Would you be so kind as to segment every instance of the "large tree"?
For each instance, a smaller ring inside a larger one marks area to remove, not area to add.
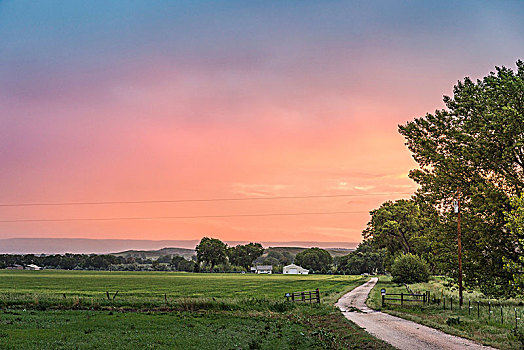
[[[211,265],[211,270],[212,272],[215,265],[227,262],[226,249],[227,245],[218,239],[213,238],[203,237],[200,242],[196,247],[197,256],[197,260],[199,263],[203,262]]]
[[[315,247],[313,248],[306,249],[303,251],[296,254],[294,262],[298,265],[307,269],[309,269],[313,272],[328,272],[332,265],[333,261],[332,257],[328,251],[320,248]]]
[[[255,260],[263,254],[264,249],[260,243],[250,243],[245,245],[238,245],[234,247],[228,248],[227,253],[229,260],[231,264],[244,267],[247,271],[253,262]]]
[[[439,225],[435,227],[434,238],[456,250],[456,216],[453,212],[452,202],[460,195],[461,199],[464,263],[464,276],[467,284],[480,287],[488,294],[499,294],[508,292],[510,273],[503,269],[505,259],[518,262],[518,249],[514,238],[506,227],[504,213],[509,210],[509,198],[513,195],[520,195],[524,186],[524,63],[518,60],[516,72],[503,66],[477,82],[467,78],[455,85],[452,97],[443,97],[446,108],[399,126],[400,133],[406,138],[407,144],[420,168],[410,172],[410,177],[420,185],[416,200],[437,209],[439,216]],[[455,263],[441,266],[456,277]]]

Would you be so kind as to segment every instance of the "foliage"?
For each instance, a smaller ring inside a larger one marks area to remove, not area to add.
[[[429,269],[427,264],[424,260],[417,256],[410,253],[406,253],[396,258],[391,268],[391,273],[394,282],[410,284],[412,283],[425,282],[429,281]]]
[[[507,225],[514,238],[517,242],[518,246],[517,248],[520,254],[518,260],[514,261],[509,259],[505,259],[506,264],[504,268],[513,274],[513,278],[512,285],[521,295],[524,294],[524,194],[521,194],[521,196],[512,198],[511,203],[511,212],[506,213]]]
[[[454,87],[453,97],[444,97],[446,108],[399,126],[399,131],[406,139],[407,145],[421,168],[410,171],[410,177],[420,185],[416,201],[434,209],[438,214],[437,226],[426,232],[433,251],[439,251],[438,268],[457,279],[456,263],[453,258],[457,249],[454,234],[456,230],[456,216],[452,211],[452,203],[460,189],[462,222],[464,282],[473,287],[477,286],[488,294],[512,294],[509,281],[513,279],[512,273],[503,268],[505,259],[514,263],[518,262],[519,252],[516,241],[507,228],[503,212],[510,211],[509,196],[521,194],[524,186],[524,106],[522,102],[524,91],[524,62],[517,61],[517,72],[503,66],[477,82],[466,78]]]
[[[372,247],[371,241],[362,241],[355,251],[345,256],[343,256],[337,259],[337,272],[347,274],[362,274],[366,273],[371,274],[381,274],[385,273],[384,266],[385,253],[384,249],[376,249]]]
[[[264,249],[260,243],[250,243],[245,245],[239,245],[227,249],[227,254],[229,258],[229,262],[234,265],[243,266],[247,271],[253,262],[255,260],[263,254]]]
[[[211,265],[211,270],[213,270],[214,266],[221,263],[225,263],[227,260],[226,251],[227,245],[218,239],[213,238],[203,237],[200,242],[195,248],[197,255],[197,261],[200,263],[206,263]]]
[[[305,250],[299,253],[295,257],[295,264],[307,269],[312,270],[309,272],[318,272],[325,273],[329,271],[333,262],[333,258],[328,251],[320,248],[314,247]]]

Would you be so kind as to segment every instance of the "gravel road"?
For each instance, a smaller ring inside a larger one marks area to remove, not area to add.
[[[387,314],[373,310],[366,306],[365,302],[369,293],[378,280],[378,278],[372,278],[371,280],[349,292],[340,298],[336,305],[343,313],[346,318],[363,328],[369,333],[401,350],[417,350],[422,349],[426,350],[457,349],[495,349],[490,347],[481,345],[470,340],[447,334],[438,330],[406,320]],[[349,311],[353,308],[358,308],[361,312],[353,311]]]

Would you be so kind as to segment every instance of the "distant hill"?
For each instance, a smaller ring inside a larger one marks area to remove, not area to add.
[[[102,254],[107,254],[113,252],[119,252],[135,250],[139,250],[150,251],[162,249],[164,247],[178,247],[193,250],[200,240],[142,240],[120,239],[100,239],[78,238],[7,238],[5,239],[0,239],[0,254],[53,254],[76,253],[91,254],[89,253]],[[328,248],[334,251],[339,249],[343,251],[354,248],[358,245],[358,242],[324,242],[302,241],[279,242],[261,241],[255,240],[254,242],[259,242],[265,247],[315,247]],[[249,241],[224,241],[230,246],[249,243]]]
[[[264,257],[268,255],[270,251],[277,251],[281,253],[288,252],[292,255],[293,255],[293,257],[300,252],[309,248],[299,247],[270,247],[265,249],[263,256]],[[328,251],[333,257],[342,256],[346,255],[355,250],[356,249],[344,248],[322,248]]]
[[[170,255],[177,255],[182,256],[187,259],[191,259],[192,256],[196,254],[195,250],[193,249],[170,247],[166,247],[158,250],[128,250],[110,254],[125,257],[137,257],[146,258],[154,260],[161,256]],[[294,257],[298,253],[308,248],[303,247],[270,247],[265,249],[264,253],[261,257],[266,257],[270,251],[277,251],[281,253],[288,252]],[[346,255],[355,249],[343,248],[328,248],[326,249],[333,257]]]
[[[189,260],[192,256],[196,254],[195,249],[166,247],[158,250],[128,250],[120,252],[110,254],[123,257],[138,257],[155,260],[161,256],[169,255],[172,256],[176,255],[181,256]]]

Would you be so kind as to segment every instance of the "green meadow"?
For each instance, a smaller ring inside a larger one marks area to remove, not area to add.
[[[306,275],[298,276],[241,274],[220,274],[153,272],[61,271],[57,270],[31,271],[4,270],[0,272],[0,348],[13,349],[97,349],[102,348],[125,349],[147,348],[162,349],[354,349],[390,349],[390,346],[378,340],[348,321],[333,307],[333,303],[344,293],[364,282],[366,278],[359,276]],[[317,289],[321,292],[321,305],[286,302],[284,295],[289,292]]]

